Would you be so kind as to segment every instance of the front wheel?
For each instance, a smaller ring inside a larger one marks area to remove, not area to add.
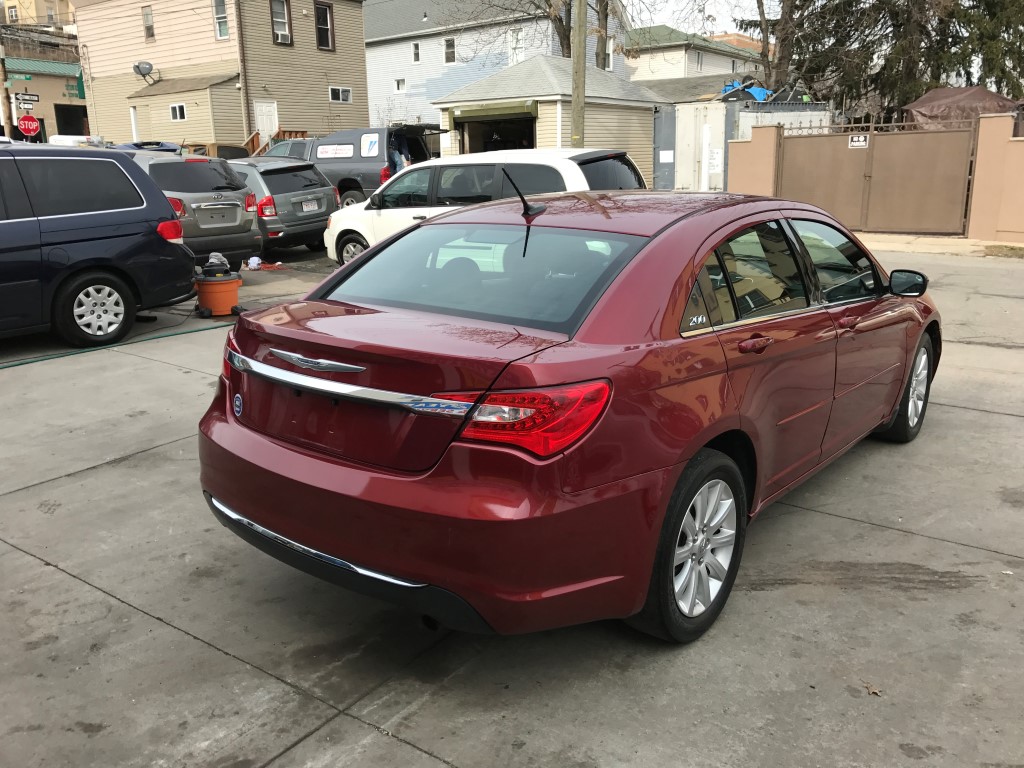
[[[922,338],[917,348],[908,380],[901,399],[896,417],[892,424],[878,433],[879,437],[894,442],[907,443],[915,439],[920,431],[926,414],[934,365],[933,348],[931,339],[926,333]]]
[[[748,505],[742,476],[735,462],[722,452],[703,448],[688,464],[670,501],[660,537],[646,603],[641,612],[627,621],[637,629],[675,643],[687,643],[696,640],[714,623],[727,601],[739,568],[744,542]]]
[[[339,264],[346,264],[361,254],[368,246],[367,242],[359,234],[348,234],[338,239],[336,250]]]
[[[53,310],[53,326],[58,335],[69,344],[80,347],[92,347],[115,343],[123,339],[131,329],[136,315],[136,302],[128,285],[120,278],[112,274],[101,272],[87,272],[73,277],[61,288],[55,300]]]

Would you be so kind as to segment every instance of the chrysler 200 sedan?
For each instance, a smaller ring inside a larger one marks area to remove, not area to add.
[[[941,348],[940,319],[921,273],[899,270],[888,274],[842,225],[817,208],[795,202],[729,195],[690,195],[646,192],[577,193],[491,203],[433,219],[382,242],[335,273],[302,301],[243,315],[228,338],[219,390],[200,427],[201,484],[215,516],[239,536],[287,563],[357,591],[394,601],[455,629],[520,633],[615,617],[670,641],[688,642],[702,635],[721,612],[740,567],[746,524],[768,505],[873,432],[900,443],[915,439],[921,429]]]

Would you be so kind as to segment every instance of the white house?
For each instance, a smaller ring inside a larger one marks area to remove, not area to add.
[[[425,0],[419,3],[389,0],[366,0],[363,5],[370,121],[374,125],[402,122],[438,124],[442,113],[432,103],[455,91],[503,69],[537,55],[560,55],[561,48],[551,19],[539,14],[510,14],[491,7],[499,4],[476,0]],[[622,77],[626,77],[626,62],[623,52],[623,25],[617,15],[609,18],[609,56],[604,69]],[[588,36],[588,64],[595,64],[597,36]],[[589,25],[596,28],[596,18],[591,10]]]
[[[760,69],[760,58],[756,51],[677,30],[664,25],[629,30],[625,36],[625,48],[629,57],[626,63],[629,79],[639,81],[687,78],[705,75],[727,74],[748,72],[757,73]]]

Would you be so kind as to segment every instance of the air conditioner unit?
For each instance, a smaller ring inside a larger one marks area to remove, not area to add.
[[[274,32],[274,39],[275,43],[282,44],[291,44],[291,37],[290,33],[282,33]]]

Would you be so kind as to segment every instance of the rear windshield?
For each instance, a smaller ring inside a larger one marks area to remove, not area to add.
[[[174,161],[172,162],[153,162],[149,168],[149,173],[163,192],[202,193],[217,191],[239,191],[245,188],[245,184],[224,161]]]
[[[590,190],[623,190],[642,189],[646,188],[644,180],[630,160],[622,155],[588,162],[581,163],[580,168],[586,179]]]
[[[574,334],[606,287],[647,241],[642,237],[579,230],[505,225],[440,225],[417,228],[366,260],[326,294],[324,298],[356,304],[371,304],[413,309]]]
[[[300,192],[332,186],[317,169],[311,166],[293,167],[277,170],[266,170],[262,172],[262,176],[269,190],[273,195]]]

